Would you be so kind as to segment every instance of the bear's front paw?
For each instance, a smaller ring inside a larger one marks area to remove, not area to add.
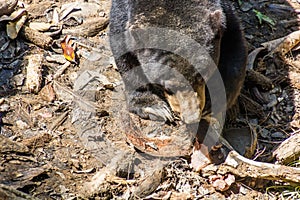
[[[148,91],[140,92],[136,91],[129,95],[129,111],[138,115],[139,116],[144,119],[148,119],[156,121],[168,121],[172,122],[176,119],[172,112],[169,105],[161,98],[157,95],[152,93],[153,92]]]

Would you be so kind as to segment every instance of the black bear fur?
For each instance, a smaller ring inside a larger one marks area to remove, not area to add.
[[[215,70],[210,63],[198,68],[190,64],[187,59],[172,52],[161,49],[145,48],[134,49],[135,43],[142,42],[133,30],[151,27],[163,28],[169,30],[174,30],[191,38],[203,47],[209,54],[197,55],[199,59],[205,60],[209,55],[216,66],[217,65],[222,77],[225,88],[227,100],[227,104],[219,106],[216,110],[221,112],[231,107],[235,102],[240,92],[245,76],[245,70],[247,55],[247,51],[246,44],[239,20],[236,16],[232,7],[228,1],[216,0],[157,0],[153,1],[143,0],[112,0],[112,5],[110,13],[110,44],[117,66],[125,84],[129,109],[129,111],[134,113],[145,119],[171,121],[173,121],[176,115],[167,99],[166,94],[172,94],[176,89],[181,90],[185,90],[179,78],[176,82],[176,76],[167,77],[161,74],[167,74],[170,72],[162,70],[162,66],[167,66],[179,72],[188,82],[194,91],[196,91],[199,99],[200,115],[203,109],[210,110],[211,101],[207,94],[203,88],[205,84],[204,80],[213,81],[216,75]],[[149,64],[153,64],[152,69],[151,67],[146,69],[141,67]],[[211,83],[218,90],[218,84]],[[180,40],[173,42],[181,44]],[[152,79],[155,79],[154,84]]]

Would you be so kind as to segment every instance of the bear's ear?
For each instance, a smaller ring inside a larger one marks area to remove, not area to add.
[[[222,10],[217,10],[213,11],[213,12],[209,14],[209,20],[213,31],[216,35],[222,33],[225,25],[225,18],[224,14]]]

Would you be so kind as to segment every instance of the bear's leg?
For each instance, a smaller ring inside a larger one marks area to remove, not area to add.
[[[244,82],[246,70],[247,54],[247,50],[246,43],[243,32],[240,27],[240,23],[230,5],[224,5],[223,8],[226,15],[226,20],[227,22],[226,29],[223,35],[221,45],[221,50],[219,64],[219,68],[224,84],[226,92],[227,100],[227,109],[231,108],[236,102],[236,100],[239,95]]]
[[[174,119],[173,115],[169,106],[163,98],[164,96],[164,89],[160,85],[151,83],[148,79],[143,70],[140,66],[140,63],[134,52],[129,52],[116,59],[116,63],[123,79],[125,86],[128,105],[129,111],[138,115],[142,118],[160,121],[173,121]]]

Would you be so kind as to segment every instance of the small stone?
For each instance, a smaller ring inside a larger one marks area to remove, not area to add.
[[[264,138],[269,138],[269,134],[270,134],[269,130],[268,130],[264,128],[263,128],[260,133],[260,136]]]
[[[271,134],[271,137],[274,138],[278,139],[282,139],[286,138],[286,135],[281,132],[275,132]]]
[[[252,4],[247,2],[243,2],[240,7],[243,12],[246,12],[252,9],[253,7],[253,5]]]
[[[17,127],[22,130],[27,129],[25,128],[29,128],[29,125],[25,122],[24,122],[21,120],[17,120],[16,123]]]
[[[9,105],[5,103],[6,104],[2,104],[0,107],[0,112],[5,112],[9,111],[10,107]]]
[[[13,80],[16,86],[20,86],[24,85],[25,79],[25,75],[23,74],[17,74],[19,75],[15,75],[13,78]]]

